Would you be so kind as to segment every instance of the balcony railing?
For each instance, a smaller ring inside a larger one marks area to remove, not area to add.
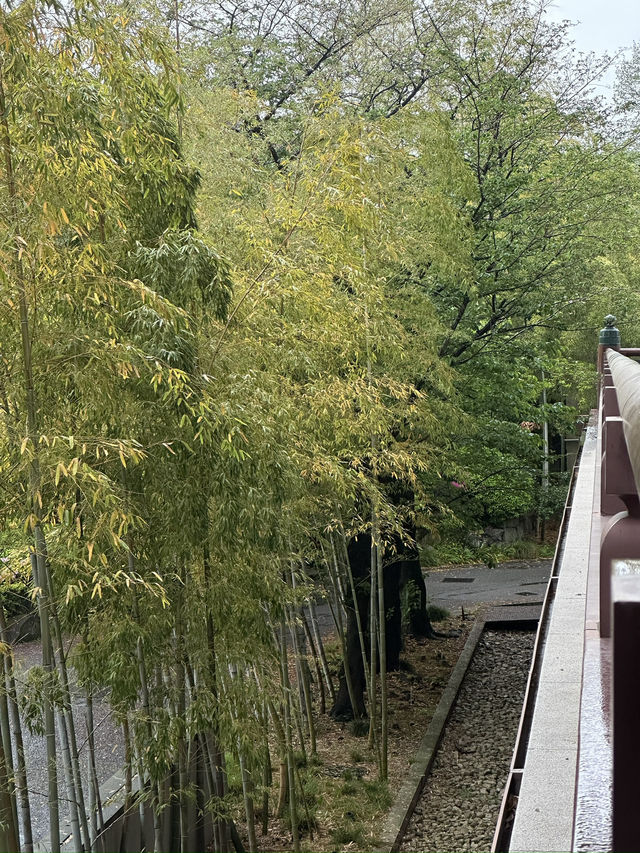
[[[640,503],[639,499],[640,471],[640,365],[630,357],[640,355],[640,349],[623,349],[616,340],[601,345],[599,363],[601,368],[600,421],[602,441],[601,472],[601,513],[603,520],[600,544],[600,636],[604,639],[611,637],[612,681],[612,710],[611,729],[613,756],[612,843],[615,853],[628,853],[640,850],[640,777]]]

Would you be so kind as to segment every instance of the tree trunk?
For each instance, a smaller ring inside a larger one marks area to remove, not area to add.
[[[295,783],[294,758],[291,733],[290,708],[290,689],[287,654],[285,638],[285,624],[283,618],[280,629],[280,659],[284,709],[284,730],[286,746],[287,770],[289,793],[289,808],[294,852],[296,853],[300,850],[297,802]]]
[[[398,565],[403,602],[404,620],[407,633],[415,637],[435,638],[437,635],[433,628],[428,614],[427,603],[426,586],[416,549],[415,554],[408,552],[407,556]]]
[[[18,829],[14,821],[14,814],[9,789],[9,781],[4,751],[0,738],[0,848],[8,853],[14,853],[19,850],[18,835]]]
[[[367,643],[371,639],[368,627],[370,612],[371,537],[368,533],[364,533],[348,542],[347,553],[358,605],[358,614],[353,606],[353,593],[346,600],[347,622],[346,641],[347,653],[354,693],[357,697],[357,716],[366,716],[364,697],[367,682],[361,648],[364,639],[369,664],[370,652]],[[409,565],[412,561],[398,560],[397,556],[391,563],[384,562],[383,575],[384,579],[385,625],[385,645],[387,660],[387,671],[398,670],[402,648],[402,608],[401,596],[405,575],[404,562]],[[354,716],[343,672],[340,679],[339,689],[330,715],[337,719],[350,719]],[[430,627],[426,606],[426,593],[417,555],[415,550],[415,562],[424,593],[420,608],[416,614],[416,625],[420,624],[417,616]],[[358,621],[362,630],[363,637],[360,636]],[[377,608],[377,596],[373,608]],[[436,636],[432,632],[427,636]],[[379,663],[376,659],[376,671]]]
[[[369,581],[371,540],[369,534],[363,534],[350,540],[347,549],[348,557],[355,587],[357,600],[354,604],[351,595],[345,603],[347,615],[346,650],[344,665],[349,671],[355,705],[354,709],[349,694],[345,672],[341,675],[338,691],[329,715],[336,719],[347,720],[356,717],[366,718],[366,709],[364,699],[366,684],[364,665],[361,649],[358,625],[358,615],[364,633],[368,624],[369,606]],[[359,610],[356,617],[356,605]]]
[[[0,601],[0,641],[5,644],[7,650],[4,657],[4,663],[6,683],[13,734],[16,744],[16,788],[20,803],[20,812],[22,817],[24,845],[24,853],[33,853],[33,842],[30,807],[22,730],[13,665],[13,653],[8,641],[6,617],[2,603]]]

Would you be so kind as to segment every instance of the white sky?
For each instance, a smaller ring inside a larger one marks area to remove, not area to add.
[[[629,48],[634,41],[640,42],[640,0],[553,0],[549,10],[549,16],[556,21],[567,19],[578,23],[571,31],[577,50],[586,52],[593,51],[599,54],[604,53],[615,54],[622,48]],[[603,95],[615,79],[615,72],[607,74],[603,89]]]

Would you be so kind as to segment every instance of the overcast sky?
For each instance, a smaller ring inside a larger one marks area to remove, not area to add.
[[[615,54],[622,48],[628,48],[635,41],[640,43],[640,0],[554,0],[549,9],[549,16],[558,21],[568,19],[578,24],[571,31],[578,51]],[[607,75],[606,84],[611,85],[614,77],[614,72]]]

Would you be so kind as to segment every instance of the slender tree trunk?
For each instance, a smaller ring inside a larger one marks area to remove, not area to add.
[[[136,650],[140,687],[141,702],[145,717],[148,740],[151,744],[153,733],[148,677],[142,638],[139,630],[136,645]],[[161,845],[159,786],[155,780],[149,779],[154,827],[154,853],[160,853]],[[135,620],[140,627],[140,617],[137,597],[134,592],[133,603]],[[141,791],[144,787],[145,783],[144,767],[139,754],[140,769],[139,770]],[[130,548],[128,557],[130,572],[135,568],[133,555]],[[144,819],[144,810],[141,810],[142,819]]]
[[[15,823],[9,788],[9,780],[7,772],[7,767],[4,749],[0,739],[0,849],[9,853],[14,853],[19,850],[18,833],[18,828]]]
[[[353,608],[356,624],[362,659],[362,664],[366,690],[370,707],[372,706],[373,700],[371,692],[371,684],[368,672],[368,663],[365,636],[363,628],[357,592],[347,546],[342,538],[343,549],[345,558],[345,570],[348,580],[353,602]],[[332,536],[331,543],[333,556],[337,571],[338,562],[336,550],[334,541]]]
[[[287,762],[286,758],[287,752],[286,740],[284,727],[276,710],[271,699],[267,697],[267,704],[270,717],[271,717],[278,742],[280,759],[279,762],[279,793],[277,805],[275,811],[275,815],[279,818],[283,817],[288,798],[288,785]],[[260,686],[259,679],[256,672],[256,680]]]
[[[203,553],[204,580],[206,603],[206,621],[208,656],[207,676],[210,689],[216,703],[218,699],[216,658],[215,645],[215,629],[213,617],[208,599],[211,583],[210,557],[208,545],[204,546]],[[216,782],[216,790],[215,794],[221,802],[225,799],[226,787],[226,772],[223,755],[220,748],[220,735],[217,722],[214,718],[210,736],[212,740],[212,747],[211,752],[215,767],[214,778]],[[227,851],[231,840],[229,820],[223,819],[218,821],[216,831],[220,851]]]
[[[0,687],[0,729],[5,758],[8,783],[8,790],[11,803],[14,825],[19,827],[16,794],[16,780],[13,761],[12,746],[13,741],[9,711],[6,669],[7,653],[3,654],[2,670],[4,674],[4,682],[3,689]]]
[[[47,594],[42,591],[47,589],[46,542],[41,525],[41,475],[38,451],[38,412],[33,378],[32,349],[27,291],[22,259],[23,246],[17,202],[17,194],[13,166],[12,140],[8,121],[10,113],[5,95],[3,67],[0,60],[0,122],[10,216],[14,227],[16,240],[14,265],[22,349],[22,363],[26,398],[27,434],[33,455],[29,466],[28,507],[34,540],[35,558],[31,563],[37,574],[38,601],[43,651],[43,667],[50,676],[53,670],[53,663],[48,619]],[[55,723],[50,691],[46,692],[44,712],[47,753],[50,841],[53,853],[59,853],[60,844],[59,825],[59,803],[57,779],[55,740]]]
[[[16,764],[15,769],[17,794],[19,799],[23,830],[23,845],[24,853],[33,853],[33,840],[30,807],[22,730],[13,665],[13,653],[8,641],[7,625],[5,611],[0,601],[0,639],[7,649],[4,658],[4,664],[10,714],[16,747]]]
[[[123,844],[126,842],[127,830],[131,812],[133,808],[133,751],[128,716],[125,711],[122,721],[123,738],[125,750],[125,794],[122,836]],[[139,780],[141,785],[143,780]],[[141,824],[141,834],[143,828]]]
[[[323,642],[318,623],[316,610],[313,600],[309,600],[309,609],[311,625],[326,685],[331,701],[335,702],[335,690],[329,669]]]
[[[255,815],[253,793],[254,787],[250,771],[248,769],[240,737],[237,737],[237,751],[240,770],[243,793],[243,799],[247,824],[247,829],[249,844],[249,849],[253,852],[256,848]],[[232,682],[235,681],[238,685],[242,685],[242,678],[235,664],[229,664],[229,670]],[[235,720],[238,719],[237,709],[234,713]]]
[[[141,829],[142,853],[146,853],[146,848],[144,842],[144,834],[143,830],[145,823],[145,804],[146,800],[145,789],[147,784],[145,771],[140,749],[141,748],[137,748],[135,758],[138,770],[139,787],[138,810],[138,815]],[[149,795],[151,794],[150,783],[149,784]]]
[[[339,596],[339,582],[331,563],[325,556],[325,561],[332,584],[335,601],[335,610],[334,617],[337,621],[338,632],[340,637],[343,662],[343,672],[348,701],[348,707],[351,713],[356,716],[365,716],[365,711],[362,700],[356,692],[353,681],[352,668],[348,650],[348,638],[345,634],[342,618],[342,606]],[[346,702],[341,696],[341,690],[339,690],[330,713],[334,717],[340,719],[345,712]]]
[[[48,592],[51,611],[51,621],[56,648],[54,658],[57,662],[57,667],[63,692],[63,708],[60,723],[64,728],[66,739],[65,750],[68,750],[71,789],[68,794],[75,804],[82,843],[86,850],[90,850],[90,836],[84,799],[72,705],[71,692],[69,683],[68,672],[61,628],[57,611],[57,604],[54,597],[51,576],[49,571],[47,575],[48,585]]]
[[[176,614],[175,636],[176,659],[177,714],[180,730],[178,741],[179,806],[180,816],[180,853],[186,853],[188,845],[189,813],[187,798],[188,790],[187,742],[185,729],[186,723],[186,689],[185,656],[183,641],[184,628],[183,623],[183,593],[186,576],[183,566],[180,591],[176,597]]]
[[[67,799],[69,811],[69,818],[71,826],[74,845],[75,850],[80,851],[85,849],[81,839],[77,800],[72,771],[69,744],[68,732],[66,722],[63,711],[57,711],[57,719],[59,736],[60,736],[64,775],[67,792]]]
[[[262,816],[261,827],[261,832],[263,836],[268,833],[269,823],[269,790],[273,781],[271,759],[268,735],[268,721],[269,715],[267,703],[264,704],[262,716],[263,728],[265,733],[264,742],[263,780]]]
[[[300,608],[299,614],[305,635],[311,654],[314,666],[316,682],[318,686],[320,707],[319,708],[320,714],[326,713],[326,699],[324,682],[320,667],[319,657],[303,608]]]
[[[89,750],[87,758],[88,780],[88,801],[90,837],[90,850],[94,852],[98,833],[96,795],[91,768],[91,751],[88,743]],[[126,805],[123,815],[123,835],[126,830],[127,814]],[[87,730],[87,735],[89,738],[89,725],[87,712],[85,708],[85,723]]]
[[[40,621],[43,667],[49,680],[44,696],[44,723],[46,743],[49,807],[49,824],[51,853],[60,853],[59,797],[57,775],[57,765],[54,709],[51,692],[54,668],[48,609],[48,597],[40,580],[40,572],[46,561],[46,546],[40,526],[36,525],[35,532],[36,546],[37,550],[31,560],[34,584],[40,590],[37,600]]]
[[[294,652],[296,660],[298,677],[300,681],[299,690],[303,702],[304,716],[306,718],[311,754],[315,756],[317,751],[316,742],[316,734],[311,693],[308,663],[303,653],[304,649],[304,635],[301,623],[301,607],[296,614],[292,613],[290,620],[292,637],[294,645]],[[291,568],[292,588],[296,589],[293,567]]]
[[[300,709],[300,702],[293,702],[290,694],[290,713],[295,724],[303,762],[306,764],[308,759],[302,723],[302,715]]]
[[[370,717],[369,740],[369,747],[372,748],[376,742],[377,710],[377,686],[376,671],[377,667],[376,642],[377,634],[376,615],[377,611],[374,605],[377,593],[377,547],[374,536],[372,534],[370,549],[370,581],[369,630],[370,652],[369,662],[370,672],[370,704],[369,713]]]
[[[379,538],[379,531],[376,513],[375,520],[376,534],[378,538],[378,543],[376,547],[376,561],[377,579],[379,642],[381,708],[380,713],[380,751],[381,755],[380,770],[380,780],[387,781],[387,757],[388,753],[387,744],[388,731],[387,708],[387,663],[386,640],[386,620],[382,555],[382,548]]]
[[[295,609],[295,620],[292,620],[296,655],[301,682],[302,694],[312,757],[317,754],[315,721],[313,711],[311,688],[311,676],[306,651],[306,640],[303,623],[304,615],[302,606],[297,605]],[[290,563],[291,584],[295,594],[297,587],[294,564]]]
[[[85,694],[85,720],[87,732],[89,790],[92,798],[92,803],[90,807],[90,813],[93,837],[90,848],[94,850],[96,837],[104,831],[104,817],[102,807],[96,761],[95,736],[95,727],[93,709],[93,696],[89,687]],[[129,765],[127,769],[126,748],[125,741],[125,772],[131,773],[131,755],[129,755]],[[126,828],[127,812],[127,800],[125,796],[125,809],[123,835]],[[129,742],[129,751],[132,749]]]
[[[281,674],[283,691],[284,715],[284,729],[287,759],[287,771],[289,791],[289,808],[294,851],[298,853],[300,849],[297,804],[294,771],[294,759],[291,739],[290,700],[290,687],[285,636],[285,623],[283,618],[281,623],[280,634],[280,642]]]
[[[154,853],[160,853],[163,847],[162,840],[162,807],[165,800],[164,799],[161,785],[159,781],[152,782],[153,800],[153,812],[154,844]]]

